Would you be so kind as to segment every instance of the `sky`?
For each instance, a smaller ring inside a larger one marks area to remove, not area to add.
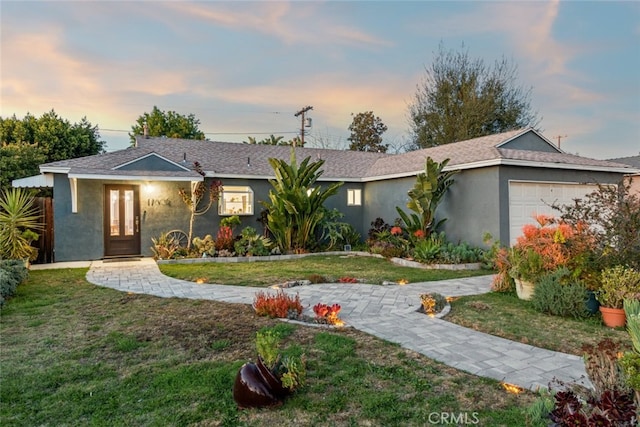
[[[294,114],[309,105],[312,127],[306,129],[306,146],[345,149],[353,114],[372,110],[388,127],[383,140],[399,151],[410,142],[408,108],[441,43],[448,50],[467,49],[470,57],[482,59],[488,66],[503,57],[519,67],[517,84],[531,89],[531,105],[541,118],[539,127],[543,135],[567,152],[602,159],[640,155],[640,1],[421,1],[399,2],[375,1],[261,1],[257,2],[235,1],[0,1],[0,117],[40,115],[51,110],[73,123],[84,117],[98,127],[109,152],[129,146],[129,133],[139,117],[157,106],[160,110],[195,115],[208,140],[242,142],[250,136],[260,140],[271,134],[289,139],[300,133],[301,121]]]

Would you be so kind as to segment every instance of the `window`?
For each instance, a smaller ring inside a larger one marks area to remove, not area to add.
[[[219,204],[218,211],[219,215],[253,215],[253,192],[251,188],[247,186],[224,186],[222,194],[219,200]]]
[[[361,197],[362,199],[361,190],[359,189],[349,189],[348,188],[347,193],[348,198],[347,203],[348,206],[359,206],[362,204]]]

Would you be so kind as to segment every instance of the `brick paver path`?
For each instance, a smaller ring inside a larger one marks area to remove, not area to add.
[[[491,275],[469,278],[409,284],[402,286],[385,286],[361,284],[318,284],[287,289],[289,293],[299,293],[309,315],[313,305],[319,302],[340,304],[342,308],[340,316],[349,326],[415,351],[453,367],[478,375],[514,384],[533,390],[542,387],[547,387],[552,380],[557,379],[567,383],[578,383],[590,386],[581,357],[547,350],[516,342],[468,329],[438,318],[431,318],[416,311],[419,307],[419,295],[428,291],[435,291],[447,296],[457,296],[483,293],[490,290]],[[119,262],[93,261],[86,278],[92,283],[126,292],[141,293],[163,297],[214,300],[232,303],[251,304],[257,291],[266,289],[208,284],[201,284],[170,278],[162,274],[153,260],[145,258],[139,261]]]

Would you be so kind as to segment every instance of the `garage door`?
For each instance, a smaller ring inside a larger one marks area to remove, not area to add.
[[[549,206],[552,204],[573,204],[573,200],[577,198],[582,198],[586,195],[597,189],[597,185],[557,183],[531,182],[521,182],[513,181],[509,183],[509,210],[510,232],[510,243],[514,244],[517,237],[522,234],[522,227],[526,224],[535,223],[534,217],[540,214],[544,214],[554,216],[558,216],[559,212],[554,210]]]

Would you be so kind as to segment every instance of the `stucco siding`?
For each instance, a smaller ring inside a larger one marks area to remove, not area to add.
[[[71,213],[71,190],[69,180],[66,175],[56,174],[54,178],[54,193],[53,197],[54,213],[54,256],[56,262],[83,260],[93,260],[102,258],[104,250],[103,243],[103,228],[102,215],[103,197],[102,186],[100,182],[87,180],[78,180],[77,187],[78,198],[77,203],[77,213]]]
[[[409,199],[407,193],[413,186],[415,182],[415,177],[409,177],[390,180],[367,182],[363,190],[364,205],[362,221],[363,233],[364,239],[372,223],[377,218],[381,218],[386,222],[392,225],[399,216],[395,206],[398,206],[407,211],[406,205]]]
[[[444,231],[448,241],[456,243],[465,242],[478,247],[484,247],[483,237],[487,232],[495,239],[500,239],[499,215],[500,201],[498,183],[498,167],[493,167],[479,169],[465,170],[453,176],[454,184],[450,187],[437,211],[437,220],[446,218],[440,231]]]

